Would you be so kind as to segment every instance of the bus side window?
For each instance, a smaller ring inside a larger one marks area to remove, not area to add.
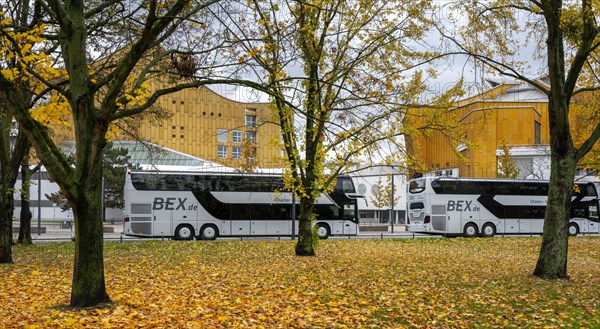
[[[322,206],[316,205],[315,207],[315,211],[318,220],[332,219],[336,219],[340,217],[337,215],[338,211],[338,207],[334,206],[335,205],[327,206]]]
[[[355,191],[353,183],[351,179],[344,179],[343,184],[343,191],[346,193],[355,193]]]
[[[424,203],[420,202],[413,202],[415,203],[411,203],[409,207],[410,210],[420,209],[424,209],[425,208]]]
[[[487,195],[494,194],[494,189],[493,182],[482,182],[478,185],[480,185],[479,190],[479,194],[483,195]]]
[[[186,183],[185,176],[179,175],[170,175],[165,178],[166,188],[167,190],[174,191],[183,191],[187,189]]]
[[[495,184],[495,194],[502,195],[512,195],[516,193],[513,190],[513,185],[510,183],[502,182]]]
[[[545,216],[545,207],[532,207],[532,218],[544,218]]]
[[[216,181],[215,191],[234,191],[236,190],[231,180],[227,178],[223,178]]]
[[[147,190],[156,190],[157,188],[157,184],[159,181],[159,177],[158,179],[157,175],[148,175],[147,179],[145,179],[145,185]]]
[[[574,207],[573,209],[572,207],[572,212],[571,217],[585,217],[585,209],[583,208],[578,207]]]
[[[353,204],[344,204],[344,219],[348,219],[352,220],[356,219],[356,206]]]
[[[157,177],[156,181],[155,179],[155,184],[154,189],[157,190],[168,190],[166,182],[165,177]]]
[[[287,219],[291,219],[291,217],[292,211],[291,213],[292,208],[291,206],[285,205],[285,206],[280,209],[280,210],[282,213],[281,219],[282,218]]]
[[[455,194],[458,189],[458,186],[454,184],[444,184],[443,187],[443,193],[446,194]]]
[[[215,181],[214,190],[217,191],[229,191],[229,188],[228,181],[222,179]]]
[[[211,183],[211,179],[200,176],[197,176],[193,183],[194,185],[193,189],[200,191],[211,191],[212,184]]]
[[[589,219],[596,220],[598,220],[598,206],[596,205],[590,205],[588,209],[589,211]]]

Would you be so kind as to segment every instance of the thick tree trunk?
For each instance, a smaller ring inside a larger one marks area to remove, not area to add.
[[[312,256],[316,255],[314,244],[314,236],[312,226],[312,212],[314,204],[314,201],[306,200],[306,199],[301,201],[299,220],[299,224],[298,241],[295,248],[295,252],[297,256]]]
[[[99,181],[93,186],[86,189],[81,189],[81,199],[73,203],[76,242],[75,240],[75,260],[72,287],[71,301],[70,305],[76,307],[85,307],[92,306],[111,301],[106,291],[105,284],[103,257],[103,229],[101,205],[101,182]]]
[[[19,165],[23,157],[24,144],[27,140],[23,133],[19,132],[12,152],[8,152],[8,147],[4,150],[0,167],[1,171],[0,180],[0,263],[12,263],[12,247],[13,241],[12,224],[14,209],[14,187],[18,174]],[[8,127],[8,125],[5,121],[1,126]]]
[[[569,155],[558,158],[553,154],[549,194],[548,195],[548,205],[546,209],[545,216],[542,244],[537,264],[533,274],[544,279],[568,279],[567,266],[568,244],[568,226],[570,214],[570,207],[573,188],[574,174],[577,162],[572,153]]]
[[[12,246],[13,242],[12,235],[12,221],[14,205],[14,201],[13,196],[9,189],[5,188],[5,184],[1,184],[0,189],[0,254],[0,263],[13,263],[12,254]]]
[[[28,163],[29,158],[27,153],[24,158],[23,163],[21,167],[22,187],[21,198],[20,219],[19,234],[17,240],[19,244],[32,244],[31,231],[31,227],[32,213],[30,207],[30,200],[31,170]]]

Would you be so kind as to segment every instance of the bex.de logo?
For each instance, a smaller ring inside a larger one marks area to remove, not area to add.
[[[187,201],[187,198],[167,198],[155,197],[153,203],[153,210],[186,210],[185,202]],[[191,204],[187,210],[197,210],[197,205]]]

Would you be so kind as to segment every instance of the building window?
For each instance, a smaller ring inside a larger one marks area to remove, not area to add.
[[[232,142],[235,143],[241,143],[242,141],[242,132],[237,130],[233,130],[232,133]]]
[[[247,131],[246,134],[246,140],[253,144],[257,143],[256,142],[256,132],[254,131]]]
[[[249,128],[255,128],[256,126],[256,116],[254,115],[246,115],[245,118],[246,127]]]
[[[218,134],[217,138],[218,142],[227,142],[228,140],[228,131],[225,129],[218,129]]]
[[[218,158],[227,158],[227,146],[218,145]]]
[[[534,144],[538,145],[541,144],[541,125],[539,122],[535,121],[534,122]]]
[[[242,148],[240,147],[232,147],[232,158],[236,159],[240,159],[242,154]]]

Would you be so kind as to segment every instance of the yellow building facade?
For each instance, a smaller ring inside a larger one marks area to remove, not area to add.
[[[498,152],[504,144],[510,148],[526,146],[530,148],[543,147],[549,144],[549,133],[548,104],[547,97],[533,86],[514,83],[498,83],[490,82],[492,87],[489,91],[460,101],[453,108],[448,111],[448,116],[454,118],[464,124],[463,141],[451,143],[444,133],[434,131],[429,134],[417,134],[406,137],[407,148],[414,157],[425,163],[429,170],[459,169],[453,174],[462,177],[492,178],[497,177],[498,167]]]
[[[280,129],[274,118],[269,103],[248,103],[233,101],[218,94],[207,88],[202,87],[193,89],[186,89],[161,97],[157,102],[173,116],[157,124],[142,121],[139,133],[141,139],[158,145],[213,162],[232,167],[240,167],[250,165],[265,168],[281,167],[281,148],[279,147]]]

